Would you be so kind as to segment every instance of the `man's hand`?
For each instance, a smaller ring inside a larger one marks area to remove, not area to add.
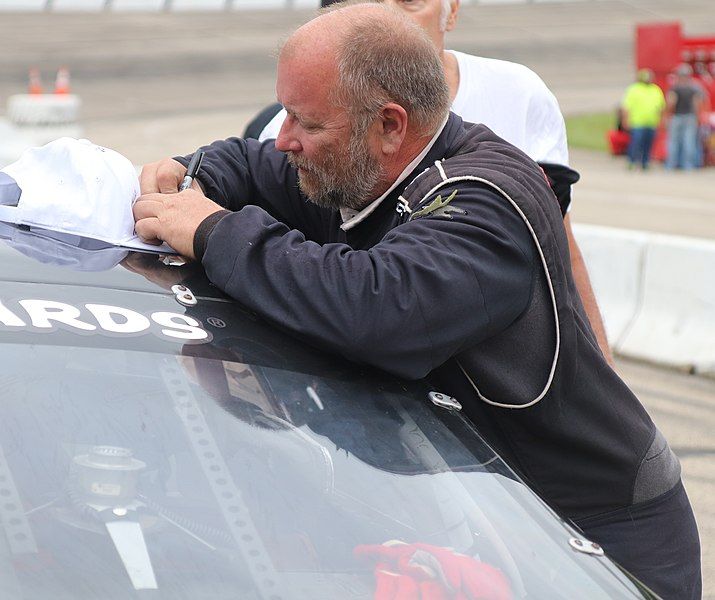
[[[142,194],[161,193],[177,193],[180,185],[188,169],[180,163],[172,159],[167,158],[157,162],[147,164],[142,167],[140,178],[140,188]],[[190,186],[198,191],[203,191],[198,182],[195,178]]]
[[[133,212],[136,223],[135,228],[137,235],[148,243],[157,243],[164,241],[183,256],[194,259],[193,245],[194,235],[198,227],[206,217],[223,209],[200,192],[192,189],[177,193],[148,193],[141,196],[134,205]],[[168,181],[163,174],[157,180]],[[164,165],[166,161],[154,164]]]
[[[142,167],[140,178],[140,188],[142,194],[163,193],[177,193],[180,184],[186,174],[187,168],[173,159],[168,158],[157,162],[147,164]]]

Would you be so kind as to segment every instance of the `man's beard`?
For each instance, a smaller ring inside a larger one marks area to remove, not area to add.
[[[327,150],[318,161],[310,161],[299,155],[288,152],[288,160],[291,165],[301,169],[298,173],[298,181],[301,191],[314,203],[319,206],[332,209],[349,208],[361,211],[372,199],[372,194],[383,175],[383,168],[377,159],[370,153],[365,132],[353,132],[346,152],[338,153]]]

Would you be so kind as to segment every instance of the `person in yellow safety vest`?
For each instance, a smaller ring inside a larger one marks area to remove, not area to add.
[[[630,128],[631,136],[628,152],[629,168],[633,169],[639,162],[644,170],[648,170],[650,155],[656,132],[666,105],[664,95],[660,87],[653,82],[653,72],[649,69],[640,69],[637,74],[637,81],[627,88],[622,103],[626,127]]]

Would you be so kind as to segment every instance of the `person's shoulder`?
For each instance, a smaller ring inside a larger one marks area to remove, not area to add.
[[[650,91],[653,95],[658,97],[660,100],[660,98],[664,98],[665,95],[662,88],[658,85],[654,83],[653,83]]]
[[[540,77],[526,65],[502,60],[468,55],[455,51],[460,70],[460,85],[452,108],[469,122],[481,122],[487,125],[498,135],[517,147],[537,161],[568,164],[568,154],[564,121],[557,99]]]
[[[501,78],[508,82],[515,84],[522,82],[545,85],[540,76],[530,68],[523,64],[500,59],[477,56],[454,50],[449,50],[457,59],[460,69],[467,68],[483,77],[490,76],[494,78]]]
[[[648,92],[648,88],[644,88],[643,85],[638,82],[634,82],[627,86],[624,93],[624,97],[632,99],[636,97],[641,96],[646,92]]]
[[[696,93],[699,95],[704,95],[707,93],[704,85],[702,81],[696,80],[692,80],[692,84],[695,89]]]

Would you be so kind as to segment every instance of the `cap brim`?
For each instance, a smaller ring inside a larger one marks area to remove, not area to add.
[[[111,269],[118,264],[129,254],[131,250],[85,238],[39,229],[26,229],[20,226],[0,222],[0,240],[22,254],[39,262],[79,271],[102,271]]]
[[[84,232],[68,231],[60,227],[52,227],[47,224],[27,223],[21,219],[21,214],[18,208],[14,206],[4,206],[0,205],[0,221],[9,224],[26,225],[32,227],[36,227],[50,231],[54,231],[77,236],[100,240],[114,246],[140,250],[147,252],[152,252],[166,254],[180,254],[165,243],[158,245],[149,244],[143,241],[136,235],[129,239],[119,242],[113,240],[109,240],[99,235],[91,235]]]

